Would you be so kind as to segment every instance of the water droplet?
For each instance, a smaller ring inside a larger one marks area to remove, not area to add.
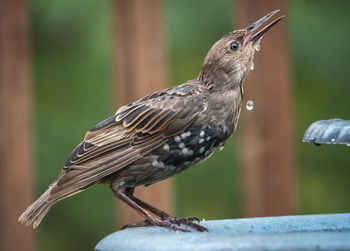
[[[224,148],[224,146],[220,146],[219,149],[221,152]]]
[[[252,100],[248,100],[246,104],[246,109],[250,111],[253,110],[254,106],[254,102]]]
[[[251,62],[250,69],[250,70],[254,70],[254,62]]]
[[[205,222],[206,220],[207,219],[202,219],[202,222]]]
[[[254,47],[254,48],[256,51],[260,51],[260,42],[256,43],[256,45]]]
[[[350,144],[346,144],[346,146],[350,147]]]
[[[335,138],[332,138],[331,141],[333,144],[335,142]]]

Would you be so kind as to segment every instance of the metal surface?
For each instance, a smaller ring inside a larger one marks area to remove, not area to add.
[[[337,119],[321,120],[317,121],[310,125],[305,133],[303,138],[303,142],[309,142],[313,143],[317,145],[324,144],[345,144],[350,146],[350,120],[344,120],[336,118]]]
[[[187,233],[177,232],[163,228],[156,227],[138,228],[119,231],[108,236],[98,243],[95,251],[127,250],[131,251],[146,250],[350,250],[350,214],[330,214],[324,215],[285,216],[279,217],[253,218],[229,220],[221,220],[200,222],[210,230],[206,233],[195,232]]]

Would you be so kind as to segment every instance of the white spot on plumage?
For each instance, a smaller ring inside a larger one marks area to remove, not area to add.
[[[204,137],[205,133],[205,131],[201,131],[200,133],[200,137]]]
[[[168,144],[164,144],[163,147],[163,148],[165,151],[169,151],[169,149],[170,149]]]
[[[189,130],[188,132],[184,132],[180,135],[182,139],[185,139],[191,135],[191,133]]]
[[[152,165],[153,167],[157,167],[158,163],[158,161],[157,160],[153,160]]]
[[[183,148],[182,152],[184,153],[182,154],[187,154],[188,152],[188,148]]]
[[[208,141],[212,138],[209,136],[205,139]]]
[[[177,136],[173,139],[177,142],[180,142],[181,140],[182,139],[178,136]]]
[[[164,167],[164,163],[162,161],[154,160],[153,159],[152,166],[155,167],[160,167],[160,168]]]
[[[180,149],[183,149],[185,146],[186,145],[182,142],[180,142],[178,146],[179,146]]]
[[[205,149],[205,147],[201,147],[199,151],[200,153],[204,153]]]
[[[204,142],[204,139],[202,138],[200,138],[198,142],[200,144]]]

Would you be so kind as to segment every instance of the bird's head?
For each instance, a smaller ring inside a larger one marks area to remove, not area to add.
[[[253,60],[255,51],[260,49],[260,42],[263,36],[267,31],[284,17],[283,15],[257,32],[255,32],[259,27],[279,10],[275,10],[255,22],[244,29],[236,30],[229,33],[215,43],[209,51],[205,59],[198,79],[210,88],[224,90],[233,88],[241,84],[248,72],[253,66]]]

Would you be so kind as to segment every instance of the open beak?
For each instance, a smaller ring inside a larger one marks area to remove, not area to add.
[[[272,16],[280,10],[276,10],[269,13],[257,21],[245,28],[246,32],[243,39],[243,47],[244,49],[249,42],[251,42],[253,44],[260,40],[261,37],[273,26],[277,23],[283,18],[286,16],[282,16],[278,18],[274,21],[269,24],[260,30],[260,31],[253,35],[253,32],[256,30],[265,22]]]

